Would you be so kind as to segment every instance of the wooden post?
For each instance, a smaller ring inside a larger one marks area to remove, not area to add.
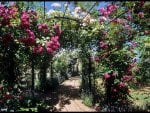
[[[91,63],[90,54],[88,59],[89,61],[89,71],[88,76],[89,74],[88,78],[89,76],[89,87],[90,93],[92,89],[91,86],[92,88],[91,79]]]
[[[53,63],[51,58],[51,63],[50,67],[51,73],[51,79],[53,79]]]
[[[44,1],[44,20],[45,18],[45,0]]]
[[[33,92],[34,89],[34,74],[35,76],[34,71],[34,53],[32,53],[31,60],[31,65],[32,77],[32,87],[31,88]]]

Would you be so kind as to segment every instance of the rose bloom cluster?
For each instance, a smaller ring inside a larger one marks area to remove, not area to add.
[[[111,14],[113,14],[111,13],[119,7],[115,4],[113,5],[109,4],[111,5],[109,5],[105,8],[102,8],[99,10],[102,15],[106,17],[110,15]]]
[[[14,4],[12,4],[7,7],[3,6],[5,5],[0,4],[0,28],[8,26],[9,27],[11,27],[12,26],[10,21],[12,20],[10,19],[14,19],[16,14],[17,14],[18,9],[16,8]],[[13,35],[10,33],[4,33],[6,34],[2,34],[2,39],[3,45],[7,47],[10,43],[12,40],[13,39],[14,39]]]
[[[36,31],[31,30],[32,22],[35,22],[31,20],[33,19],[34,20],[38,19],[37,18],[37,16],[36,12],[32,11],[24,11],[23,13],[22,11],[21,20],[21,25],[20,23],[21,28],[25,31],[27,36],[24,37],[19,39],[18,41],[23,43],[27,46],[32,46],[33,48],[33,53],[38,54],[42,53],[43,51],[44,53],[44,49],[48,54],[51,54],[60,47],[59,38],[61,34],[62,31],[61,30],[59,25],[58,24],[54,25],[53,30],[55,34],[52,37],[51,35],[51,39],[45,43],[45,46],[41,46],[44,44],[37,44],[36,41],[37,36],[36,33],[35,35]],[[44,23],[41,23],[37,25],[37,30],[38,28],[39,32],[42,32],[43,34],[44,35],[48,35],[50,31],[48,25]]]
[[[0,26],[3,27],[9,25],[7,26],[11,26],[10,20],[16,17],[14,16],[16,15],[18,10],[15,6],[14,4],[13,6],[13,4],[7,7],[3,6],[5,5],[0,4],[0,17],[1,23],[0,21]]]
[[[35,45],[36,41],[34,32],[28,29],[26,30],[27,36],[24,38],[19,39],[19,42],[21,42],[25,44],[27,46],[31,46]]]
[[[38,26],[38,30],[43,32],[44,33],[48,33],[49,32],[48,25],[46,24],[39,24]]]
[[[113,13],[113,11],[114,11],[120,6],[118,6],[115,4],[111,5],[113,4],[108,5],[106,8],[101,8],[99,11],[102,16],[100,18],[100,22],[102,22],[106,21],[109,15]]]
[[[62,31],[61,30],[59,25],[57,23],[53,28],[55,34],[53,37],[52,35],[50,39],[47,43],[46,41],[45,48],[44,46],[43,48],[41,44],[37,45],[33,48],[33,53],[38,54],[43,52],[44,51],[44,47],[46,51],[48,54],[51,54],[55,51],[60,47],[59,38],[61,34]],[[48,25],[44,24],[39,24],[38,27],[38,29],[42,31],[43,33],[47,33],[49,30],[48,29]]]
[[[52,37],[50,41],[46,43],[46,48],[48,53],[50,54],[54,52],[54,51],[60,47],[60,44],[58,40],[59,39],[58,36],[53,36],[55,37]]]

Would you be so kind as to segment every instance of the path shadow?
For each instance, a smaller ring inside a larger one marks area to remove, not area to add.
[[[43,96],[45,97],[48,102],[50,106],[57,106],[55,105],[59,104],[59,109],[56,109],[56,107],[54,111],[59,112],[57,111],[61,111],[61,109],[63,109],[65,105],[67,105],[71,104],[70,100],[80,99],[79,91],[79,87],[73,86],[69,84],[67,86],[64,81],[57,89],[50,91],[46,92]],[[72,78],[67,81],[68,82],[73,82],[75,79],[75,81],[79,79],[77,78]]]
[[[81,98],[80,97],[79,93],[79,89],[72,86],[68,86],[62,85],[59,87],[59,93],[58,91],[59,95],[59,100],[60,98],[59,103],[60,109],[59,107],[58,111],[62,111],[60,110],[63,109],[65,105],[67,105],[71,104],[70,100],[73,100]]]

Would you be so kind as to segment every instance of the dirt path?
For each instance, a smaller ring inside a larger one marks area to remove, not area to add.
[[[79,94],[80,78],[78,77],[72,77],[68,80],[67,80],[61,84],[58,90],[57,89],[59,96],[58,95],[59,100],[58,102],[55,106],[57,109],[57,111],[62,112],[80,112],[78,111],[83,112],[92,112],[96,110],[93,109],[88,107],[83,104],[81,98],[80,100]]]

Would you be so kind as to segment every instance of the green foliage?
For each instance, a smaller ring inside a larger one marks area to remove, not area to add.
[[[83,93],[81,95],[81,99],[82,99],[84,104],[89,107],[92,107],[93,105],[93,96],[91,94],[87,94]]]
[[[136,77],[138,82],[143,83],[144,82],[145,83],[149,83],[150,81],[150,75],[149,77],[150,73],[150,67],[149,69],[150,61],[149,57],[150,55],[150,45],[149,47],[150,41],[149,42],[150,38],[150,37],[145,37],[144,40],[142,38],[143,41],[141,42],[144,42],[143,46],[142,46],[138,49],[141,51],[140,54],[140,59],[138,64],[138,68],[139,67],[137,72],[136,73],[135,77]]]
[[[61,77],[65,79],[68,79],[68,55],[65,53],[61,55],[54,59],[53,66],[54,71],[55,69],[55,74],[58,75],[59,74],[60,75],[59,78]]]
[[[18,84],[14,86],[10,86],[3,81],[2,81],[0,85],[0,112],[2,109],[6,109],[7,112],[10,112],[11,110],[16,111],[18,110],[20,106],[20,102],[21,98],[19,97],[22,97],[23,90],[22,90],[20,85],[18,80]]]

